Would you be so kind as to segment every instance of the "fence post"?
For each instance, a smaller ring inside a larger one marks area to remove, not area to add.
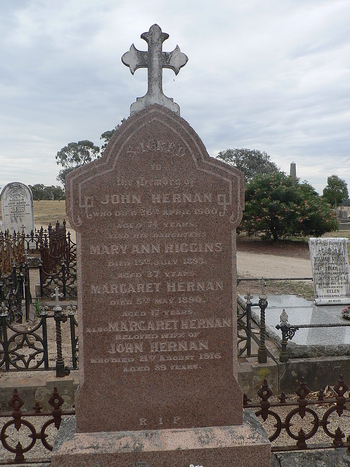
[[[252,296],[248,290],[248,294],[244,297],[246,300],[246,310],[247,330],[247,356],[251,358],[251,310],[252,304],[251,300]]]
[[[7,323],[6,320],[8,316],[7,312],[7,308],[4,306],[0,306],[0,327],[2,335],[3,344],[5,361],[5,368],[8,372],[10,365],[10,361],[8,349]]]
[[[26,317],[26,321],[29,321],[30,313],[31,296],[30,287],[29,265],[26,261],[25,266],[25,301]]]
[[[75,330],[75,328],[77,325],[74,312],[76,307],[74,306],[72,307],[68,306],[69,311],[68,315],[70,322],[71,342],[72,361],[72,365],[74,370],[77,369],[77,360],[78,360],[76,351],[77,349],[77,340]]]
[[[40,297],[43,298],[43,281],[42,260],[40,260],[39,263],[39,274],[40,290]]]
[[[289,358],[287,350],[287,345],[289,338],[290,340],[294,337],[295,333],[298,329],[298,327],[292,327],[288,321],[288,315],[283,308],[280,318],[280,324],[278,324],[274,327],[282,332],[281,348],[280,359],[279,357],[280,362],[284,363],[288,362]]]
[[[56,343],[57,347],[56,368],[56,377],[63,377],[69,375],[70,370],[64,366],[64,361],[62,351],[62,341],[61,322],[67,322],[67,316],[62,315],[62,308],[59,304],[59,296],[63,294],[59,294],[59,289],[60,288],[56,287],[54,297],[55,295],[55,305],[53,309],[54,313],[54,318],[56,325]]]
[[[66,265],[65,260],[62,260],[61,266],[62,276],[62,283],[63,293],[63,297],[66,298],[66,292],[67,294],[66,287]]]
[[[16,322],[22,322],[23,315],[22,306],[22,300],[24,296],[24,282],[25,280],[24,275],[22,272],[22,265],[19,270],[19,275],[18,280],[17,287],[15,291],[16,297],[16,310],[17,308],[16,316],[17,314]]]
[[[266,307],[267,308],[268,304],[267,297],[264,293],[264,284],[263,287],[262,293],[259,297],[260,317],[260,341],[258,351],[258,362],[261,363],[267,363],[267,350],[265,342],[266,336],[265,312]]]
[[[44,343],[44,366],[45,370],[49,370],[49,366],[48,347],[47,324],[47,307],[41,307],[40,309],[41,313],[40,314],[42,322],[43,341]]]

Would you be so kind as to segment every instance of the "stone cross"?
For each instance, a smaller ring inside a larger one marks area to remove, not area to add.
[[[167,97],[163,94],[162,83],[162,68],[170,68],[178,75],[180,68],[187,64],[188,58],[185,54],[181,52],[178,46],[171,52],[162,52],[162,46],[163,42],[170,37],[167,33],[163,33],[160,27],[156,23],[146,32],[141,34],[141,38],[145,40],[148,44],[148,51],[140,51],[132,44],[129,50],[122,57],[123,64],[129,67],[132,74],[139,68],[148,68],[148,90],[146,95],[141,98],[137,98],[136,102],[132,104],[130,109],[132,114],[137,112],[152,104],[158,104],[166,107],[178,114],[180,113],[179,107],[172,99]]]
[[[61,311],[62,309],[59,303],[59,298],[63,297],[64,295],[61,293],[59,293],[59,288],[57,287],[55,287],[55,293],[50,295],[53,298],[55,298],[55,302],[54,311]]]

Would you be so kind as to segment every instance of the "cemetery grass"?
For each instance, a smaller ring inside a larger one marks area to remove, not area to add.
[[[42,200],[33,202],[34,214],[35,226],[40,225],[45,228],[50,222],[53,226],[57,221],[61,223],[66,220],[68,227],[68,220],[65,208],[66,205],[64,200],[60,201]]]
[[[45,230],[50,222],[53,226],[58,220],[61,224],[65,219],[67,222],[67,227],[69,227],[69,224],[65,208],[65,200],[58,201],[46,200],[42,200],[33,202],[34,218],[36,228],[42,226]],[[1,209],[0,211],[0,219],[1,217]]]

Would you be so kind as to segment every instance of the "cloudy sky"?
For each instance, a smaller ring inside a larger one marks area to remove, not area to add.
[[[111,129],[130,113],[130,105],[147,91],[147,70],[136,70],[134,77],[120,59],[133,42],[139,50],[147,50],[147,44],[139,36],[156,23],[170,36],[163,46],[164,51],[172,51],[177,44],[190,60],[177,76],[170,70],[164,70],[164,93],[180,105],[182,115],[199,134],[212,157],[222,150],[242,147],[266,151],[280,168],[288,174],[291,161],[296,163],[298,177],[309,182],[321,193],[327,182],[327,176],[336,174],[350,184],[350,0],[63,0],[0,0],[0,187],[13,181],[31,184],[59,185],[56,178],[60,168],[55,161],[55,154],[69,142],[88,139],[100,146],[100,134]]]

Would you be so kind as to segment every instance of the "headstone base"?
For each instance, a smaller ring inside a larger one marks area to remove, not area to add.
[[[252,411],[244,410],[243,424],[235,426],[196,428],[172,430],[152,430],[121,432],[77,433],[74,418],[63,421],[53,450],[51,467],[116,467],[158,467],[168,465],[176,465],[176,467],[185,467],[196,466],[211,467],[215,466],[228,467],[270,467],[271,450],[269,440]]]
[[[349,305],[350,303],[350,298],[348,295],[348,297],[328,298],[321,299],[317,298],[314,300],[314,304],[318,306],[328,305]]]

